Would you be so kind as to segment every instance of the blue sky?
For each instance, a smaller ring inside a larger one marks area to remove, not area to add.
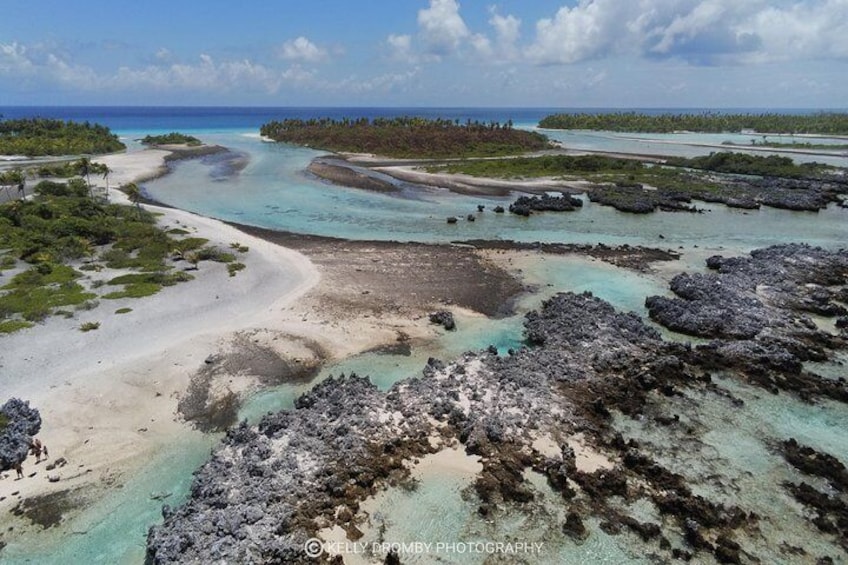
[[[848,0],[368,0],[160,1],[83,0],[79,2],[0,0],[0,105],[103,105],[456,106],[637,107],[724,107],[848,108]]]

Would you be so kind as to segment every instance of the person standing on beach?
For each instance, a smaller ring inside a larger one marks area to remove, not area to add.
[[[23,474],[21,462],[17,462],[14,466],[14,468],[16,472],[16,476],[17,476],[16,480],[21,479],[22,479],[24,475]]]
[[[42,445],[39,439],[34,439],[31,445],[30,449],[31,453],[36,456],[36,463],[39,463],[41,460],[42,449]]]

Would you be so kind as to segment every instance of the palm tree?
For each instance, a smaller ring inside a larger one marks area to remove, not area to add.
[[[109,189],[108,180],[108,176],[111,171],[107,165],[103,163],[94,162],[90,162],[88,166],[89,166],[89,172],[92,173],[102,175],[102,176],[106,182],[106,197],[108,201],[108,193]]]
[[[140,216],[140,204],[142,196],[141,191],[137,184],[133,183],[129,183],[125,185],[124,184],[123,189],[129,199],[136,207]]]
[[[101,172],[106,184],[106,199],[108,203],[109,197],[109,175],[111,170],[106,164],[100,163],[100,174]]]
[[[77,161],[76,166],[78,172],[81,176],[86,178],[86,180],[89,192],[89,196],[91,196],[91,190],[90,173],[92,168],[92,164],[89,158],[83,157]]]

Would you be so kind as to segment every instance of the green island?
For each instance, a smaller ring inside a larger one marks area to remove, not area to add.
[[[748,132],[835,135],[848,135],[848,113],[822,112],[800,115],[792,115],[771,113],[755,114],[726,114],[718,112],[706,112],[698,114],[671,114],[651,115],[634,112],[596,113],[566,113],[547,116],[539,122],[539,127],[547,129],[571,129],[642,133],[671,133],[681,131],[687,131],[703,133],[735,133]]]
[[[85,122],[81,123],[43,118],[0,120],[0,154],[12,155],[43,156],[77,155],[90,154],[104,154],[125,150],[125,146],[107,126]]]
[[[186,145],[192,147],[200,146],[202,143],[199,139],[193,136],[176,132],[170,132],[172,133],[157,135],[146,135],[141,141],[142,144],[147,145]]]
[[[9,333],[28,327],[54,314],[72,318],[75,310],[89,310],[97,307],[100,299],[139,298],[157,293],[164,287],[188,281],[195,277],[187,271],[196,270],[201,260],[226,263],[231,277],[244,268],[233,253],[209,245],[207,239],[167,233],[156,225],[156,216],[138,206],[139,190],[134,184],[123,187],[136,206],[116,204],[91,196],[91,190],[83,178],[76,177],[64,182],[45,180],[36,185],[32,198],[12,200],[0,205],[0,276],[7,270],[17,271],[6,284],[0,287],[0,333]],[[243,253],[247,249],[234,244],[233,250]],[[180,262],[191,266],[177,268]],[[82,331],[98,329],[92,325]]]
[[[442,119],[431,120],[414,117],[399,117],[388,119],[316,119],[306,120],[290,119],[265,123],[260,130],[262,135],[276,141],[306,146],[336,152],[371,153],[394,158],[450,158],[500,156],[525,153],[547,149],[551,146],[546,137],[538,133],[515,129],[510,121],[505,124],[494,122],[484,123],[472,121],[461,122]]]
[[[535,157],[519,157],[503,159],[465,160],[429,167],[430,172],[458,173],[481,177],[512,178],[560,176],[569,179],[608,180],[619,175],[630,177],[635,175],[664,176],[673,177],[676,173],[690,172],[682,169],[695,169],[723,173],[769,176],[785,178],[818,179],[825,177],[834,167],[818,163],[808,163],[796,164],[791,158],[778,156],[756,156],[743,153],[715,152],[708,155],[691,158],[667,157],[663,166],[657,166],[634,159],[612,157],[603,155],[547,155]]]

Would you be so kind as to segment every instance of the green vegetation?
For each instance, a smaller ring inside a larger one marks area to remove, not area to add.
[[[172,286],[182,282],[193,280],[193,276],[182,271],[178,271],[171,273],[157,272],[147,273],[129,274],[116,277],[107,282],[110,285],[124,285],[123,291],[116,291],[105,294],[102,298],[106,299],[139,298],[152,295],[158,293],[164,286]]]
[[[434,120],[412,117],[400,117],[389,119],[346,119],[338,120],[326,119],[274,121],[261,126],[261,134],[277,141],[313,147],[336,152],[349,152],[370,153],[399,158],[450,158],[510,155],[545,149],[549,147],[548,139],[539,133],[514,129],[511,124],[468,122],[461,124],[457,121],[439,119]]]
[[[180,254],[184,254],[201,248],[208,243],[208,239],[193,237],[189,237],[174,242],[174,251]]]
[[[236,256],[231,253],[222,251],[222,250],[212,247],[207,246],[198,250],[197,253],[200,261],[205,260],[223,263],[231,263],[236,261]]]
[[[713,152],[708,155],[691,158],[669,158],[666,163],[671,166],[683,167],[732,174],[745,174],[798,179],[814,179],[821,178],[829,171],[833,171],[833,167],[819,163],[806,163],[796,164],[791,158],[773,155],[759,156],[733,152]]]
[[[246,265],[240,262],[235,262],[227,264],[227,269],[230,277],[234,277],[240,271],[245,269]]]
[[[9,420],[5,413],[1,412],[0,413],[0,432],[5,429],[8,425],[9,424]],[[0,328],[0,333],[2,333],[2,328]]]
[[[597,155],[570,156],[566,155],[546,155],[538,157],[520,157],[504,159],[467,160],[428,168],[430,172],[442,171],[450,173],[461,173],[476,176],[504,178],[538,177],[547,176],[583,177],[587,174],[633,173],[643,169],[643,164],[637,160],[615,158]]]
[[[141,140],[141,143],[147,145],[179,145],[198,146],[203,144],[198,138],[188,135],[176,132],[171,132],[171,133],[160,135],[148,135]]]
[[[128,307],[122,307],[124,308],[120,308],[115,311],[115,314],[124,314],[129,313],[133,311],[133,309]]]
[[[83,275],[68,266],[49,263],[42,263],[14,276],[11,282],[1,288],[4,292],[0,297],[0,321],[17,316],[28,322],[42,321],[49,316],[54,308],[71,305],[80,305],[97,295],[88,292],[75,281]]]
[[[140,298],[150,296],[159,292],[162,288],[160,284],[140,282],[128,285],[125,286],[124,290],[111,292],[102,296],[102,298],[110,300],[128,298]]]
[[[17,261],[14,257],[9,255],[4,255],[0,260],[0,271],[11,269],[17,265]]]
[[[550,115],[541,120],[538,126],[550,129],[577,129],[628,132],[657,133],[669,133],[677,131],[688,131],[710,133],[718,133],[752,131],[763,133],[781,133],[837,135],[848,135],[848,113],[832,113],[826,112],[801,115],[791,115],[770,113],[758,114],[724,114],[716,112],[707,112],[700,114],[673,114],[649,115],[633,112],[618,112],[602,114],[579,113]]]
[[[33,323],[21,320],[7,320],[3,321],[0,321],[0,334],[4,334],[13,333],[22,329],[29,328],[35,325]]]
[[[35,156],[58,155],[103,154],[122,150],[127,148],[107,127],[87,122],[82,123],[42,118],[0,120],[0,154],[9,154]]]
[[[80,325],[80,331],[84,332],[88,332],[90,331],[99,329],[100,325],[100,322],[87,322]]]
[[[432,172],[439,171],[500,178],[511,178],[553,176],[568,179],[582,179],[603,182],[641,182],[655,186],[663,186],[668,181],[679,182],[680,175],[685,175],[691,181],[693,173],[681,169],[696,169],[729,174],[744,174],[799,179],[823,179],[835,168],[819,163],[808,163],[796,164],[789,157],[771,156],[759,156],[730,152],[714,152],[707,156],[691,158],[667,158],[665,166],[645,164],[637,160],[595,155],[573,156],[563,155],[501,159],[470,160],[445,164],[428,168]],[[705,187],[710,184],[705,178],[698,182]]]
[[[83,180],[76,176],[65,183],[43,181],[36,186],[34,198],[24,200],[15,200],[0,204],[0,268],[13,268],[22,262],[31,265],[28,269],[14,276],[0,291],[0,332],[7,333],[27,327],[52,315],[74,315],[67,306],[73,306],[78,310],[89,310],[97,307],[99,299],[137,298],[154,294],[164,287],[193,279],[192,275],[174,268],[167,262],[184,258],[184,254],[195,254],[194,264],[204,260],[233,263],[236,255],[208,245],[208,240],[194,237],[174,239],[156,226],[154,216],[141,208],[107,203],[91,196]],[[108,282],[101,280],[89,282],[86,289],[80,282],[84,271],[99,272],[105,268],[137,271],[112,278]],[[121,287],[100,297],[94,291],[107,285]],[[80,260],[88,261],[78,271],[65,263]]]
[[[238,242],[234,242],[230,244],[230,248],[241,253],[246,253],[249,251],[249,247],[241,244]]]

